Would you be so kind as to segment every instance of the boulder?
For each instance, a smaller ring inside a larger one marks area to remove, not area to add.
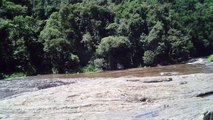
[[[204,115],[204,116],[203,120],[213,120],[213,111],[211,112],[206,112]]]

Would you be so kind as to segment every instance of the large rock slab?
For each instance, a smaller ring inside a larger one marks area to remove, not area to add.
[[[57,79],[57,81],[63,81],[62,83],[70,83],[72,84],[63,84],[57,85],[62,82],[55,82],[58,84],[44,89],[37,89],[33,91],[23,92],[17,95],[11,97],[7,97],[0,100],[0,119],[5,120],[45,120],[49,119],[54,120],[62,119],[79,120],[161,120],[165,119],[180,120],[191,120],[189,119],[197,120],[210,119],[212,114],[207,113],[207,111],[212,111],[213,105],[213,101],[212,97],[200,96],[205,93],[211,93],[213,90],[213,74],[196,74],[192,75],[176,76],[163,77],[165,76],[155,77],[148,77],[138,78],[134,77],[126,78],[127,77],[119,78],[108,78],[86,79],[79,82],[75,79],[62,79],[64,80]],[[76,80],[75,85],[71,82]],[[3,88],[7,86],[1,85]],[[151,81],[149,82],[143,82],[145,81]],[[16,83],[17,87],[18,83]]]

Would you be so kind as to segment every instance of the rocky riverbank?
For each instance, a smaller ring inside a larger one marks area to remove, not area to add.
[[[0,102],[0,119],[5,120],[70,120],[124,120],[161,120],[165,119],[180,120],[204,120],[210,120],[212,110],[213,112],[213,99],[212,95],[213,91],[213,74],[194,74],[192,75],[169,76],[151,77],[132,77],[110,78],[98,78],[92,79],[86,78],[82,79],[78,78],[74,79],[73,78],[61,79],[34,79],[26,81],[27,78],[13,81],[0,81],[0,93],[1,97]],[[5,91],[10,91],[8,95]]]

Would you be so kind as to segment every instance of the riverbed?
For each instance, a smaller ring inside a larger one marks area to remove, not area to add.
[[[161,66],[153,68],[139,68],[120,71],[67,75],[48,75],[14,79],[9,81],[5,80],[0,81],[0,119],[5,120],[69,120],[161,120],[165,119],[180,120],[203,120],[208,117],[213,109],[213,101],[212,97],[213,93],[213,79],[212,64],[205,59],[196,59],[183,64],[168,66]]]

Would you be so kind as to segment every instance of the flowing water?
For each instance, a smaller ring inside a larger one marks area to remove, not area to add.
[[[36,76],[36,78],[91,78],[106,77],[110,78],[125,77],[138,77],[153,76],[168,75],[166,76],[173,75],[182,75],[200,73],[213,73],[213,63],[209,62],[208,61],[206,58],[200,58],[196,59],[193,59],[187,62],[188,63],[174,65],[164,66],[155,67],[137,68],[124,70],[114,71],[108,71],[96,73],[88,73],[70,74],[63,74],[45,75]]]

